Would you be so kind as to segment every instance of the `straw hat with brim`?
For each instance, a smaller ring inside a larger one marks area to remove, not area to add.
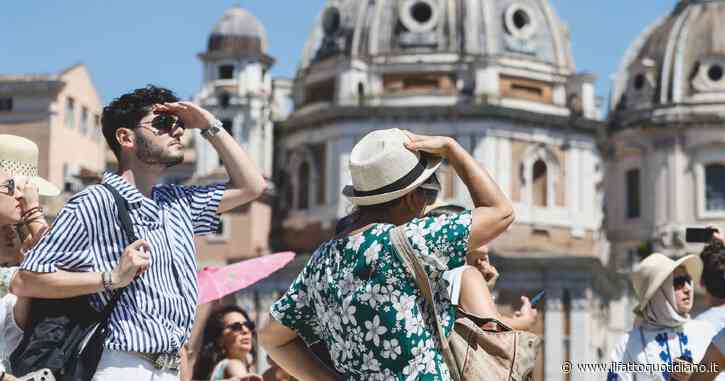
[[[665,280],[680,266],[684,266],[687,272],[693,280],[693,284],[698,284],[703,270],[703,264],[699,257],[692,255],[688,255],[676,260],[674,260],[660,253],[652,253],[643,260],[632,274],[632,283],[640,301],[635,310],[639,311],[643,311],[645,307]]]
[[[410,141],[409,137],[400,129],[376,130],[368,134],[357,143],[350,154],[349,168],[353,184],[345,187],[342,192],[354,205],[367,206],[385,203],[399,198],[414,190],[427,180],[437,170],[441,163],[441,158],[423,153],[413,152],[405,147],[404,143]]]
[[[57,196],[60,192],[59,188],[48,181],[38,176],[38,161],[39,151],[37,145],[32,141],[22,137],[11,135],[0,134],[0,170],[11,176],[24,176],[28,178],[31,183],[37,185],[39,194],[43,196]]]

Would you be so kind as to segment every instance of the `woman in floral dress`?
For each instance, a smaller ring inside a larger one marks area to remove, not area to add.
[[[401,225],[430,277],[437,306],[446,334],[450,333],[455,317],[442,273],[464,264],[469,246],[479,247],[502,233],[513,221],[512,205],[483,168],[452,138],[437,136],[420,136],[396,129],[375,131],[365,136],[352,150],[349,164],[353,185],[345,188],[343,193],[357,208],[346,231],[321,245],[288,291],[272,307],[272,322],[259,334],[262,344],[274,361],[299,380],[449,380],[450,376],[431,326],[429,311],[414,282],[397,258],[390,237],[390,230]],[[447,159],[470,192],[475,209],[458,214],[421,218],[426,207],[433,203],[440,187],[434,175],[442,158]],[[461,303],[467,311],[484,316],[497,316],[482,274],[475,269],[463,273]],[[320,341],[329,352],[336,370],[327,369],[307,347]]]

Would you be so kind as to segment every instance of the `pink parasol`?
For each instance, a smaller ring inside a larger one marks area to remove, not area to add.
[[[247,260],[237,263],[221,267],[207,267],[198,273],[198,281],[199,291],[198,304],[201,305],[220,298],[249,286],[267,277],[287,264],[295,257],[295,252],[283,252],[281,253],[273,254]]]

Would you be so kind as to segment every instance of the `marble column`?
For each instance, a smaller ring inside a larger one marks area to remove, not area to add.
[[[592,314],[590,309],[591,291],[583,285],[574,289],[570,290],[571,299],[570,320],[571,324],[570,335],[570,355],[572,363],[579,364],[592,362],[595,357],[592,352],[592,347],[590,342],[592,333],[591,330]],[[595,373],[587,372],[583,373],[576,373],[572,375],[571,380],[584,381],[594,380]]]
[[[546,288],[546,299],[544,326],[544,353],[545,375],[545,381],[559,381],[563,380],[561,366],[564,360],[563,341],[563,320],[564,320],[562,299],[563,291],[560,287],[552,288]]]

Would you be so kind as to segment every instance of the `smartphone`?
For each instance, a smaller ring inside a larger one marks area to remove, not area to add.
[[[536,306],[544,296],[545,295],[545,291],[543,290],[539,292],[536,295],[530,299],[530,303],[532,307],[536,307]]]
[[[686,242],[697,243],[707,243],[711,241],[713,237],[713,234],[718,230],[713,228],[686,228]]]

